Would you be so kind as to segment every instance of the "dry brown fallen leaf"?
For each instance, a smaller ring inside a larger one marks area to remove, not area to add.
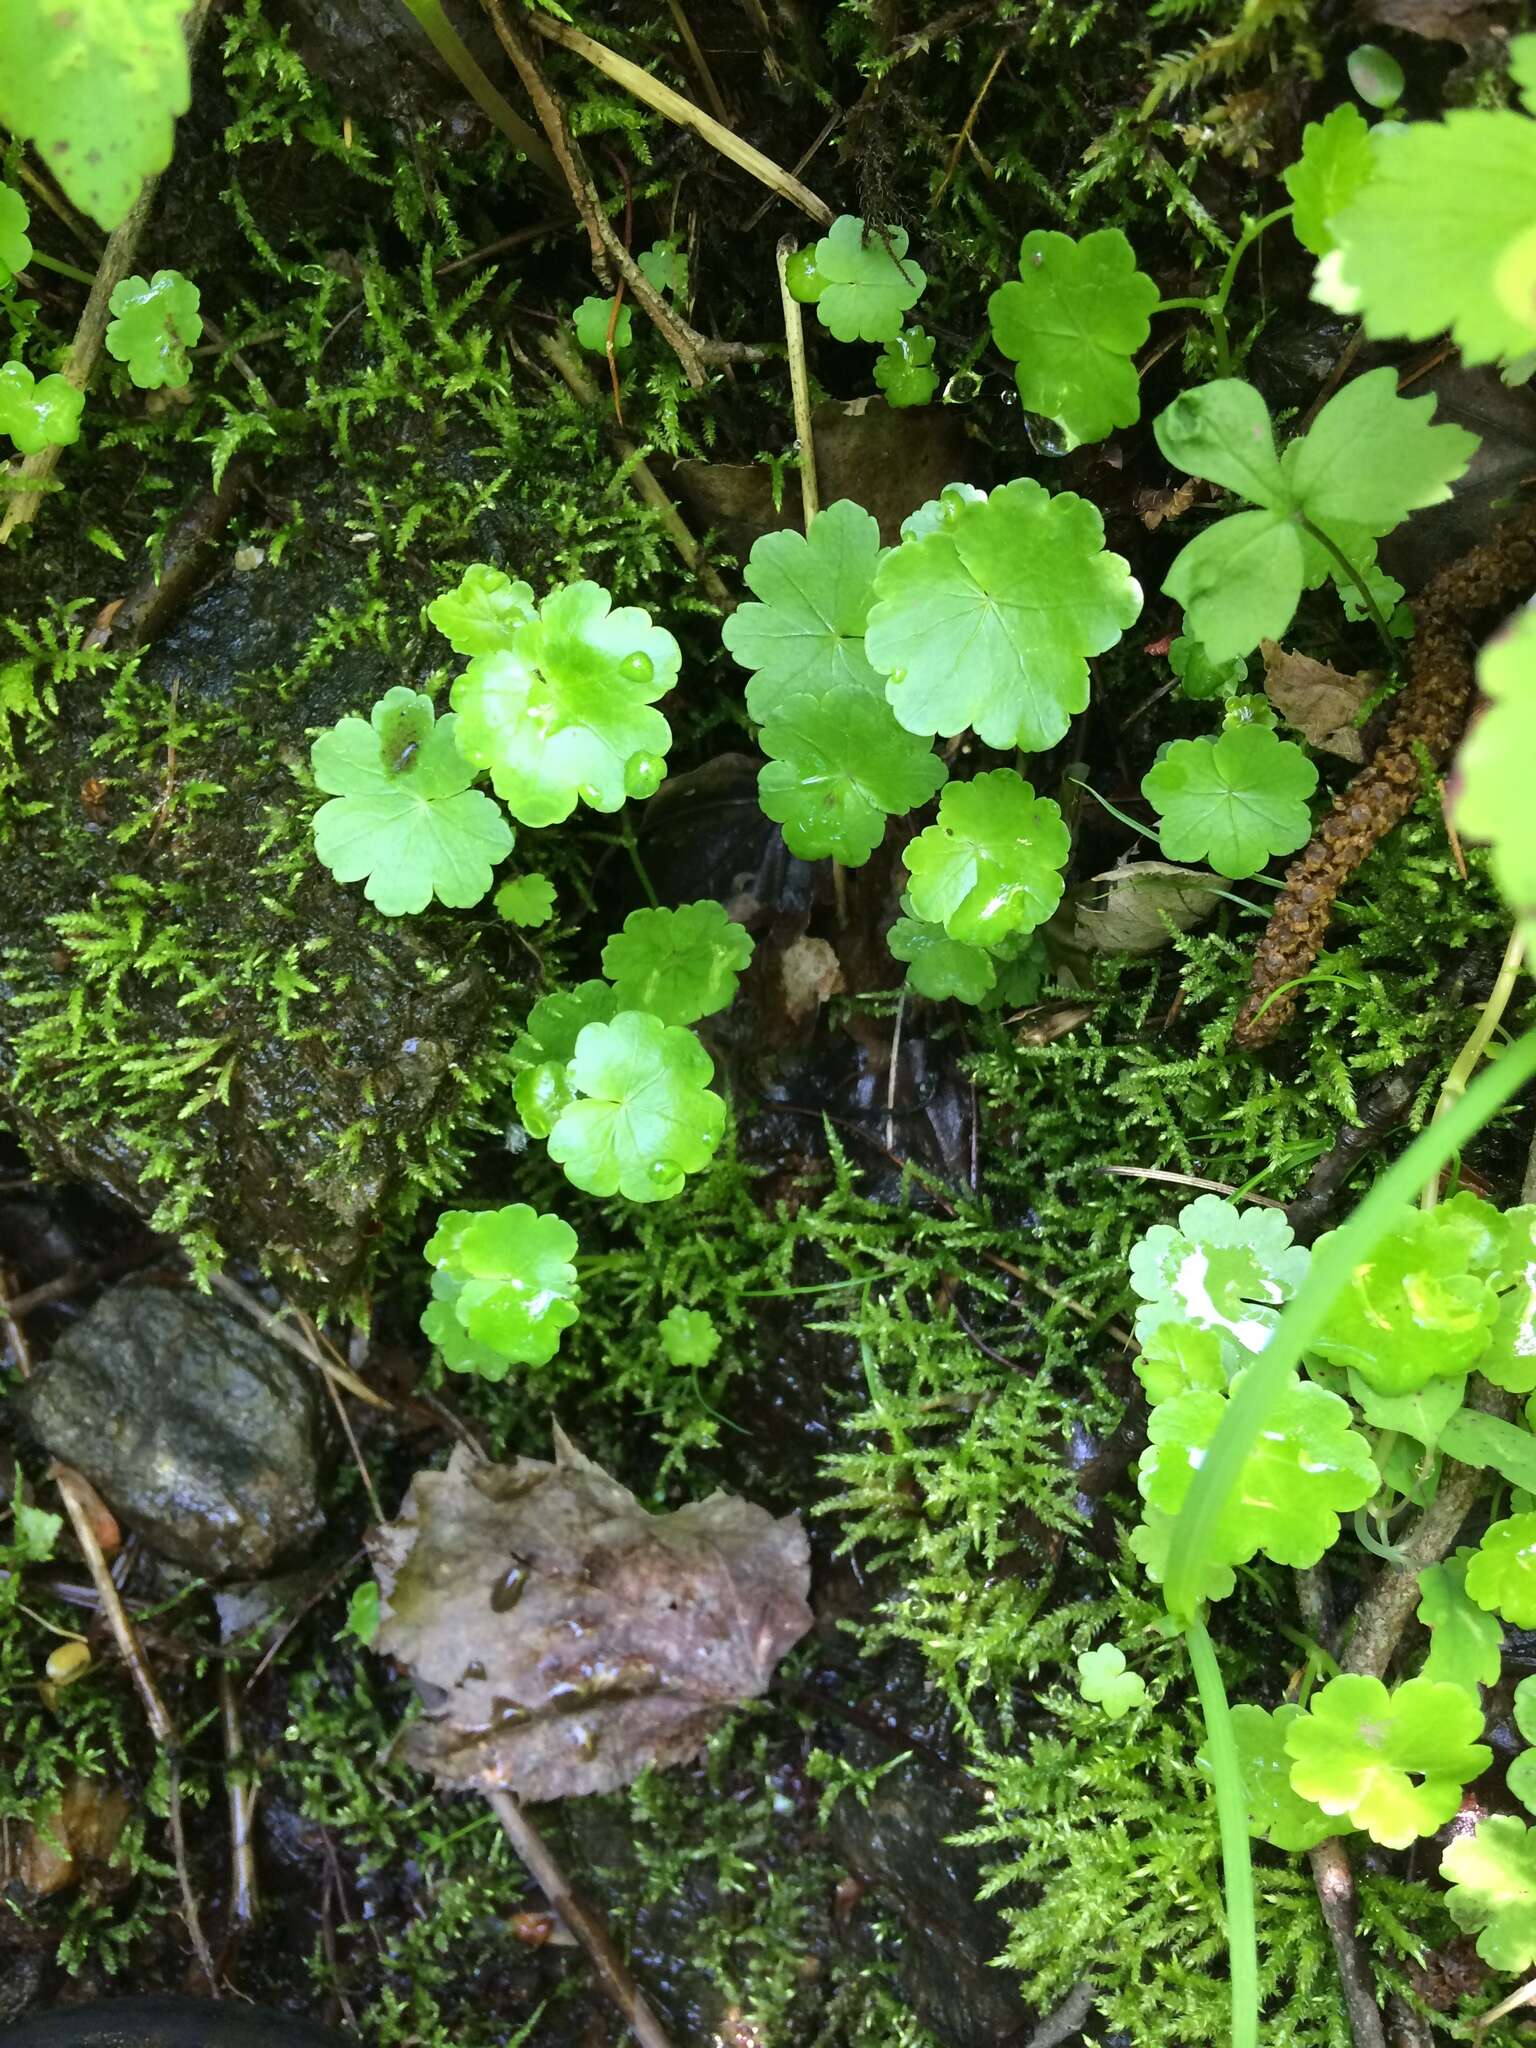
[[[631,1493],[555,1431],[555,1462],[482,1463],[461,1446],[445,1471],[416,1474],[397,1520],[371,1533],[367,1543],[383,1596],[375,1647],[409,1668],[425,1707],[404,1738],[404,1755],[448,1786],[505,1790],[531,1802],[610,1790],[631,1781],[648,1763],[681,1763],[695,1755],[731,1705],[764,1693],[777,1662],[810,1626],[808,1545],[797,1515],[776,1520],[763,1508],[722,1493],[667,1514],[649,1515]]]
[[[1364,760],[1363,736],[1354,722],[1379,682],[1371,673],[1345,674],[1300,653],[1290,652],[1271,639],[1259,643],[1265,666],[1264,690],[1272,705],[1312,746],[1358,764]]]
[[[1168,944],[1173,931],[1187,931],[1213,912],[1223,887],[1209,872],[1152,860],[1121,863],[1072,890],[1053,929],[1067,946],[1105,953],[1143,953]]]

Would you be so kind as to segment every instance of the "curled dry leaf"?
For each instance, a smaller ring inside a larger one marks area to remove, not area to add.
[[[404,1754],[447,1786],[506,1790],[532,1802],[615,1789],[652,1764],[682,1763],[695,1755],[731,1705],[764,1693],[777,1662],[810,1626],[808,1545],[797,1515],[776,1520],[764,1509],[724,1493],[660,1516],[647,1513],[632,1494],[555,1431],[555,1463],[521,1458],[511,1465],[485,1464],[458,1448],[446,1471],[417,1473],[397,1520],[372,1533],[368,1545],[383,1597],[375,1647],[409,1668],[425,1708],[404,1737]]]
[[[1378,679],[1369,673],[1345,674],[1299,653],[1289,651],[1271,639],[1259,643],[1265,666],[1264,691],[1276,710],[1314,747],[1358,764],[1365,758],[1362,737],[1355,720],[1376,687]]]
[[[1210,915],[1221,895],[1221,883],[1205,871],[1149,860],[1116,865],[1072,892],[1062,914],[1053,927],[1068,946],[1101,953],[1144,953],[1168,944],[1172,932],[1188,930]]]

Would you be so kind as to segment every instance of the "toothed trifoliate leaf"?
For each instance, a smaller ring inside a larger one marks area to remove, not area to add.
[[[1101,1707],[1106,1719],[1116,1722],[1145,1701],[1147,1694],[1146,1681],[1138,1674],[1127,1671],[1124,1653],[1114,1644],[1105,1644],[1080,1653],[1076,1660],[1079,1677],[1079,1689],[1084,1700]]]
[[[554,886],[542,873],[533,873],[508,880],[499,887],[493,900],[493,906],[499,916],[522,928],[536,928],[548,922],[553,914],[556,897]]]

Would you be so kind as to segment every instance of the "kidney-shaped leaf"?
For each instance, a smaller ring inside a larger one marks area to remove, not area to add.
[[[942,925],[951,937],[969,945],[993,945],[1016,933],[1027,933],[1048,920],[1064,893],[1061,872],[1070,848],[1070,836],[1054,801],[1036,796],[1032,787],[1012,769],[993,769],[969,781],[948,784],[941,798],[938,819],[904,850],[903,859],[911,877],[909,896],[916,917]]]
[[[759,738],[770,758],[759,777],[759,801],[767,817],[782,825],[788,850],[803,859],[835,858],[847,866],[863,865],[882,841],[888,816],[903,814],[927,801],[944,781],[946,769],[928,742],[898,724],[884,698],[847,685],[816,696],[805,694],[781,697]]]
[[[1019,259],[1019,279],[1006,283],[989,299],[989,319],[996,344],[1014,363],[1021,400],[1028,409],[1055,421],[1065,430],[1068,448],[1102,439],[1115,428],[1133,425],[1140,415],[1139,386],[1132,358],[1148,339],[1151,314],[1160,296],[1156,283],[1137,269],[1130,242],[1119,228],[1102,228],[1077,241],[1056,230],[1034,230],[1024,237]]]
[[[1420,1836],[1431,1834],[1457,1811],[1463,1787],[1489,1766],[1492,1752],[1476,1740],[1483,1727],[1483,1711],[1476,1698],[1462,1687],[1413,1678],[1391,1691],[1375,1677],[1347,1674],[1333,1678],[1313,1695],[1308,1709],[1291,1722],[1285,1733],[1293,1789],[1331,1815],[1347,1815],[1381,1845],[1399,1850]]]
[[[612,610],[608,591],[582,580],[549,595],[535,620],[516,629],[510,647],[477,657],[453,687],[452,702],[460,717],[459,746],[470,761],[489,770],[494,787],[520,822],[538,826],[562,822],[580,801],[599,811],[616,812],[630,796],[652,793],[671,735],[666,719],[652,707],[675,683],[681,658],[676,641],[638,606]]]
[[[593,1023],[582,1029],[567,1073],[573,1098],[559,1113],[548,1139],[549,1151],[575,1185],[596,1196],[619,1193],[636,1202],[664,1201],[679,1192],[687,1175],[704,1168],[718,1147],[725,1125],[725,1103],[708,1088],[714,1065],[695,1035],[643,1012],[620,1012],[611,1023]]]
[[[1053,496],[1035,481],[1021,478],[976,501],[946,492],[935,504],[933,522],[885,557],[875,572],[875,597],[864,645],[872,665],[888,677],[887,694],[900,723],[917,734],[953,736],[970,727],[990,746],[1040,751],[1057,743],[1088,699],[1088,657],[1108,650],[1139,614],[1142,595],[1123,558],[1105,551],[1103,521],[1093,505],[1069,492]]]
[[[365,881],[365,895],[385,915],[396,916],[424,910],[433,897],[454,908],[474,905],[490,890],[493,866],[512,849],[513,835],[496,804],[470,786],[476,772],[457,750],[452,714],[435,721],[430,697],[397,685],[374,705],[370,722],[350,715],[318,737],[311,752],[317,786],[333,796],[314,817],[316,855],[340,882]]]

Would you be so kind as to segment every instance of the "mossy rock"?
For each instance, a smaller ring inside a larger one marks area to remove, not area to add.
[[[352,1287],[391,1225],[452,1180],[481,1105],[498,1086],[519,981],[492,920],[466,915],[387,921],[315,864],[310,838],[309,733],[412,673],[389,621],[363,599],[361,582],[310,566],[223,573],[156,647],[110,677],[77,676],[9,801],[11,900],[0,941],[0,1096],[44,1171],[100,1182],[163,1229],[186,1234],[205,1257],[235,1252],[318,1290]]]

